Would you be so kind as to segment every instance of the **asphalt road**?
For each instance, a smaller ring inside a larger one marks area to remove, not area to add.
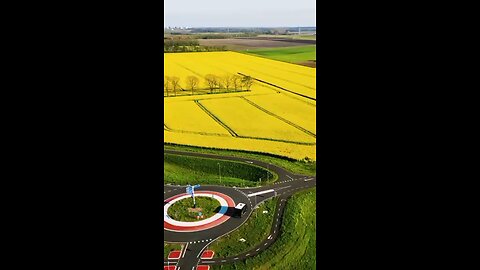
[[[279,235],[280,227],[287,199],[292,195],[298,191],[316,186],[316,177],[294,174],[280,167],[257,160],[238,157],[224,156],[191,152],[186,152],[171,150],[164,150],[165,153],[211,158],[244,162],[263,167],[274,172],[278,175],[278,180],[273,184],[261,187],[249,188],[237,188],[218,186],[202,186],[197,190],[207,190],[221,192],[231,197],[237,203],[242,202],[248,204],[247,212],[240,218],[231,218],[225,222],[214,228],[198,232],[184,233],[173,232],[164,230],[164,239],[168,242],[172,242],[187,243],[182,254],[180,260],[165,260],[163,265],[177,265],[177,269],[193,269],[197,264],[214,265],[230,263],[252,257],[266,249],[276,240]],[[266,200],[277,196],[279,197],[274,218],[274,222],[269,236],[261,243],[249,251],[234,257],[224,258],[216,258],[208,260],[201,260],[200,256],[210,243],[214,241],[218,238],[233,231],[242,225],[250,216],[254,208]],[[178,194],[185,193],[185,186],[181,186],[165,185],[164,200]],[[251,195],[256,193],[269,190],[273,191],[257,195]]]

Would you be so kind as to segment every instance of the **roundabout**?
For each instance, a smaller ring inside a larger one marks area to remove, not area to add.
[[[216,200],[220,203],[220,208],[218,212],[213,216],[203,220],[190,222],[184,221],[179,221],[172,218],[168,215],[168,211],[171,206],[175,203],[184,199],[192,197],[189,194],[185,193],[173,196],[164,201],[164,229],[169,231],[178,232],[195,232],[209,229],[217,226],[221,224],[230,219],[230,213],[226,213],[230,210],[235,207],[235,203],[233,199],[227,195],[219,192],[209,191],[200,191],[196,193],[196,197],[203,197],[212,198]]]
[[[164,150],[164,152],[179,155],[194,157],[213,158],[246,163],[269,169],[278,175],[278,179],[272,184],[255,187],[240,188],[214,185],[201,185],[195,192],[195,197],[214,199],[216,211],[212,211],[211,203],[201,202],[196,207],[204,207],[206,213],[204,219],[190,219],[193,221],[186,221],[185,216],[195,211],[204,211],[193,207],[193,203],[185,203],[175,210],[172,206],[192,196],[187,192],[187,186],[174,185],[168,184],[164,186],[164,242],[171,244],[183,244],[176,259],[165,259],[164,266],[174,264],[175,269],[195,269],[194,266],[203,267],[211,265],[219,265],[233,263],[253,257],[269,248],[279,236],[286,202],[290,196],[302,190],[311,188],[316,186],[316,177],[295,174],[280,167],[266,162],[239,157],[225,156],[201,153]],[[269,236],[249,250],[235,256],[220,258],[211,257],[207,258],[201,254],[211,252],[207,247],[218,239],[235,231],[249,219],[254,209],[264,202],[275,197],[278,198],[273,216],[273,220],[270,229]],[[234,217],[235,207],[240,204],[245,204],[247,210],[239,217]],[[169,215],[169,210],[183,211],[183,214],[173,218]],[[187,208],[190,213],[186,212]]]

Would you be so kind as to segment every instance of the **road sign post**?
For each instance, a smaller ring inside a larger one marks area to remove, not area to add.
[[[199,185],[195,185],[193,186],[189,185],[186,187],[186,191],[187,193],[192,195],[193,200],[194,204],[194,208],[196,208],[196,205],[194,193],[195,188],[199,188],[201,186]]]

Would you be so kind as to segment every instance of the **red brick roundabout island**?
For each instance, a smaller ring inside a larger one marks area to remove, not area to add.
[[[235,207],[235,203],[232,198],[224,194],[218,192],[210,191],[199,191],[194,193],[196,197],[207,197],[216,199],[220,203],[221,207],[218,213],[211,217],[204,220],[197,221],[193,222],[185,222],[174,220],[168,216],[168,208],[176,202],[186,198],[191,197],[191,195],[186,193],[180,194],[167,199],[164,202],[164,229],[167,230],[177,232],[193,232],[205,230],[215,227],[221,224],[229,219],[231,217],[229,215],[225,215],[229,208]]]

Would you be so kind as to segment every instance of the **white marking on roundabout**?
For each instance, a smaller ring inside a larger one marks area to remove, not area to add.
[[[199,226],[203,225],[208,224],[222,217],[227,212],[228,208],[228,204],[226,200],[219,196],[213,197],[218,201],[219,201],[221,206],[220,211],[213,216],[204,220],[193,222],[184,222],[175,220],[168,216],[168,210],[170,206],[174,204],[174,203],[183,199],[191,197],[189,194],[185,194],[174,199],[165,204],[164,209],[164,221],[172,225],[178,226],[189,227]],[[204,194],[198,193],[194,196],[201,197],[210,197],[211,199],[211,194]]]

